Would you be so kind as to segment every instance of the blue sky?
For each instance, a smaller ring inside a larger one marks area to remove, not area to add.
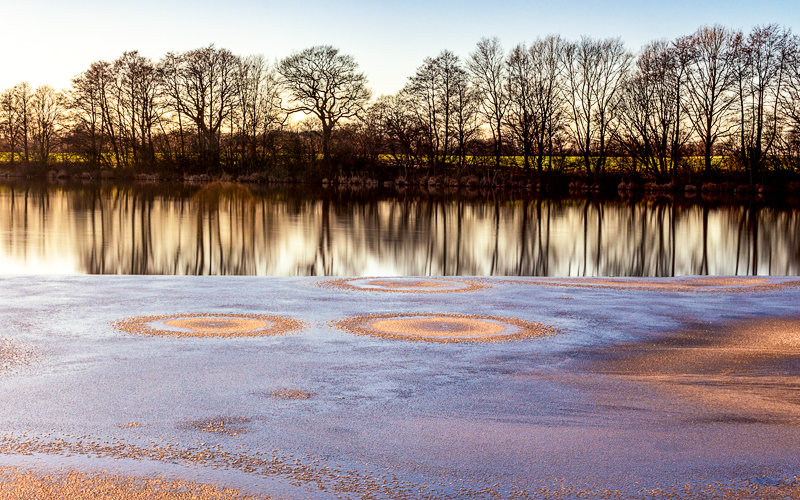
[[[245,0],[215,1],[162,0],[120,1],[80,0],[3,0],[3,21],[0,25],[0,90],[27,79],[33,86],[48,83],[59,89],[68,87],[71,78],[86,69],[93,60],[114,60],[126,50],[136,50],[157,61],[166,51],[183,51],[212,43],[241,55],[261,53],[270,58],[280,58],[312,45],[331,44],[355,56],[376,94],[397,92],[426,56],[434,56],[446,48],[465,58],[482,36],[498,36],[506,48],[554,32],[569,38],[620,36],[633,52],[651,40],[689,34],[702,25],[716,23],[748,31],[753,25],[776,22],[800,32],[800,0],[764,0],[760,2],[737,0],[678,0],[659,4],[635,1],[499,1],[495,2],[415,0],[400,2],[354,0],[334,1],[311,0],[291,2]]]

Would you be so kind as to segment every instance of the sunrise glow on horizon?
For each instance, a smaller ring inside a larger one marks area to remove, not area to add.
[[[717,24],[746,31],[758,24],[779,23],[790,28],[800,27],[800,7],[793,1],[769,0],[758,4],[738,0],[727,2],[716,0],[701,3],[685,0],[655,5],[631,1],[593,2],[582,0],[568,4],[510,1],[493,4],[449,1],[433,2],[376,3],[354,0],[333,3],[313,0],[300,7],[291,2],[262,2],[239,0],[223,5],[214,2],[160,1],[147,0],[136,4],[85,0],[67,3],[48,0],[11,3],[5,10],[7,17],[21,22],[6,23],[2,31],[0,90],[26,80],[33,86],[48,84],[58,89],[69,88],[71,79],[97,60],[113,61],[125,51],[135,50],[156,61],[169,51],[180,52],[213,44],[241,55],[262,54],[273,61],[312,45],[332,45],[353,56],[367,75],[375,95],[396,93],[424,60],[447,48],[464,59],[481,37],[499,36],[505,48],[555,32],[572,40],[584,35],[597,38],[620,37],[632,52],[653,40],[690,34],[702,25]]]

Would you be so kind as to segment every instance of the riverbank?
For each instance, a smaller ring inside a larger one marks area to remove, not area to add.
[[[399,190],[434,190],[451,194],[469,192],[504,192],[512,195],[543,194],[579,197],[607,196],[636,197],[676,197],[690,200],[696,198],[722,198],[743,201],[754,199],[781,202],[785,200],[796,202],[800,196],[800,177],[787,172],[772,174],[762,182],[750,183],[741,172],[715,171],[710,177],[695,173],[684,173],[670,180],[659,181],[636,173],[613,171],[591,178],[579,171],[555,171],[529,175],[518,169],[506,168],[483,173],[431,175],[427,169],[418,169],[404,175],[387,171],[382,176],[358,175],[336,175],[329,178],[292,173],[292,168],[276,168],[272,174],[265,171],[235,176],[227,174],[194,174],[175,172],[146,173],[132,169],[103,169],[86,170],[82,164],[55,164],[47,167],[35,166],[0,166],[0,177],[35,179],[47,179],[53,182],[129,181],[146,182],[174,182],[205,183],[224,182],[248,185],[303,185],[355,190],[372,190],[380,188],[391,188]]]

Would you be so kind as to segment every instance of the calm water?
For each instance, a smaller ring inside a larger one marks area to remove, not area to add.
[[[325,275],[330,276],[383,275],[624,276],[731,275],[800,275],[800,215],[790,208],[755,205],[696,204],[643,201],[548,200],[434,193],[358,192],[329,189],[243,187],[235,185],[121,185],[8,181],[0,183],[0,273],[215,275]]]

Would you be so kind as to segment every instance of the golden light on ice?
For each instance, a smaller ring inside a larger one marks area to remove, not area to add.
[[[22,365],[28,365],[37,357],[32,348],[27,344],[8,338],[0,337],[0,374],[13,370]]]
[[[224,333],[243,332],[249,332],[260,329],[267,328],[270,324],[264,320],[233,318],[179,318],[181,319],[168,320],[164,322],[168,325],[187,329],[198,332]]]
[[[331,289],[353,291],[386,292],[413,293],[436,293],[469,292],[490,288],[489,284],[477,281],[468,280],[437,278],[401,278],[351,278],[327,280],[317,283],[321,287]]]
[[[406,281],[394,280],[372,280],[366,283],[374,287],[392,288],[401,289],[428,288],[440,288],[445,287],[448,283],[441,281],[432,281],[410,280]]]
[[[500,324],[478,319],[455,317],[429,317],[431,318],[392,319],[380,320],[370,323],[370,327],[376,330],[404,335],[415,335],[435,337],[450,337],[454,336],[465,337],[471,337],[489,335],[496,335],[504,331],[505,327]]]
[[[112,324],[118,329],[132,334],[147,335],[189,337],[233,337],[282,335],[302,329],[304,325],[301,321],[280,316],[236,314],[187,313],[184,314],[144,316],[119,320]]]
[[[0,496],[6,500],[22,500],[35,499],[39,500],[76,499],[123,500],[148,499],[155,500],[209,500],[234,499],[243,500],[268,499],[261,495],[256,496],[247,494],[235,489],[183,480],[170,480],[158,478],[146,478],[118,475],[108,475],[100,473],[60,472],[49,474],[37,471],[33,472],[11,467],[0,467]]]
[[[248,431],[245,424],[249,424],[252,419],[244,417],[221,416],[217,417],[199,420],[188,421],[183,427],[189,429],[205,432],[223,434],[235,437]]]
[[[479,315],[443,314],[421,314],[371,314],[354,316],[332,323],[336,328],[350,333],[399,340],[445,343],[466,342],[497,342],[528,339],[550,336],[558,332],[551,326],[522,320],[515,318]]]
[[[678,292],[725,293],[771,291],[800,287],[800,280],[777,281],[761,277],[713,277],[701,276],[695,277],[661,278],[654,279],[632,278],[556,278],[521,280],[509,280],[505,283],[516,284],[563,287],[592,288],[604,288],[622,290],[632,290]]]
[[[314,396],[314,394],[303,390],[297,389],[285,388],[281,388],[276,390],[269,393],[270,398],[284,400],[302,400],[309,399]]]

